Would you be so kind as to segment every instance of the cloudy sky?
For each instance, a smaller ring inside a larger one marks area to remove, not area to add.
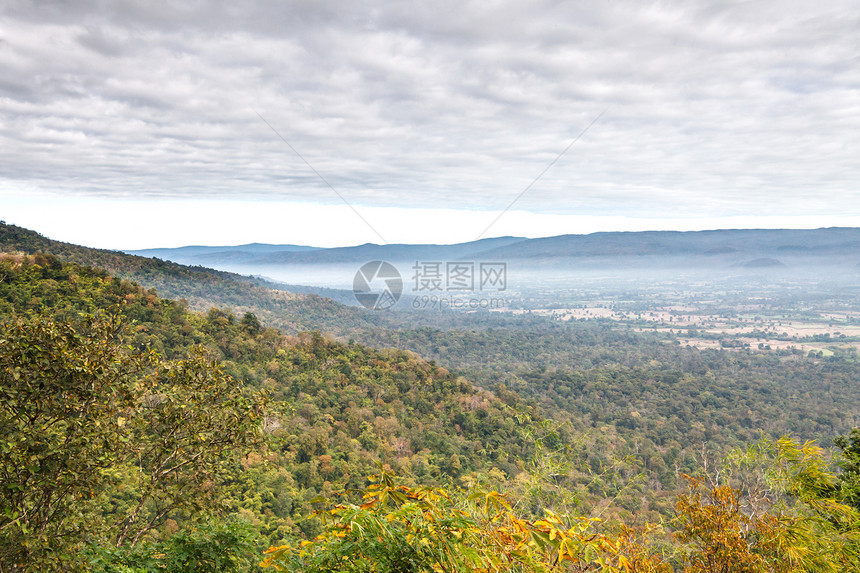
[[[412,3],[378,0],[340,2],[313,0],[284,2],[28,1],[0,0],[0,219],[32,228],[51,237],[99,247],[119,248],[269,242],[330,246],[373,242],[452,242],[499,235],[540,236],[610,230],[860,226],[860,5],[855,1],[591,1],[575,2],[464,0]]]

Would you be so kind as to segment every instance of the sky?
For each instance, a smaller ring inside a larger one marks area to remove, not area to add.
[[[500,0],[416,2],[306,0],[281,2],[129,1],[0,1],[0,219],[39,231],[48,237],[89,246],[120,249],[257,242],[334,246],[373,243],[451,243],[502,235],[536,236],[628,230],[860,226],[860,3],[852,1],[507,1]]]

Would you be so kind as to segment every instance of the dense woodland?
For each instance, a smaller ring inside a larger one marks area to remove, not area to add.
[[[58,243],[5,224],[0,235],[0,343],[0,451],[3,487],[0,521],[0,571],[88,569],[98,571],[246,571],[265,566],[297,571],[593,571],[733,571],[844,570],[857,567],[860,443],[856,361],[849,355],[822,359],[687,349],[653,336],[591,325],[485,315],[424,317],[378,316],[309,295],[282,293],[234,275]]]
[[[536,405],[545,416],[570,423],[576,430],[601,436],[598,451],[616,450],[625,455],[633,455],[634,465],[660,480],[665,487],[675,487],[679,470],[690,471],[703,444],[720,451],[756,440],[762,431],[774,438],[789,431],[803,439],[829,439],[859,424],[860,396],[857,391],[858,365],[853,356],[817,360],[796,356],[781,356],[696,349],[672,344],[661,337],[615,329],[604,323],[576,323],[532,328],[492,328],[461,330],[425,328],[414,330],[375,330],[369,337],[370,344],[405,347],[463,373],[469,379],[497,392],[510,392]]]

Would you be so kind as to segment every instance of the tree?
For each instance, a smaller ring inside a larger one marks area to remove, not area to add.
[[[676,507],[677,539],[687,544],[684,559],[688,573],[753,572],[770,573],[796,571],[857,571],[860,560],[860,513],[834,496],[836,477],[830,472],[822,450],[811,442],[800,444],[787,437],[772,441],[765,440],[729,457],[726,465],[716,475],[707,471],[704,479],[688,478],[691,492],[680,497]]]
[[[134,486],[138,499],[136,504],[122,516],[115,539],[116,546],[129,542],[134,545],[149,531],[164,521],[170,514],[181,510],[201,513],[218,502],[217,484],[229,475],[244,456],[263,447],[264,441],[262,426],[265,414],[265,403],[261,396],[248,396],[236,382],[198,349],[193,351],[189,359],[160,362],[151,374],[139,382],[136,403],[124,437],[128,438],[127,447],[122,451],[135,475]]]
[[[839,485],[843,497],[847,503],[860,510],[860,428],[856,427],[846,436],[838,436],[833,443],[841,450],[842,456],[840,463],[843,472],[839,475]]]
[[[88,572],[93,573],[234,573],[250,571],[254,564],[256,555],[252,528],[241,522],[227,520],[220,522],[208,522],[194,528],[180,531],[165,541],[154,543],[141,543],[134,547],[123,546],[119,548],[107,547],[91,548],[88,557]]]
[[[243,316],[240,322],[240,327],[251,335],[258,335],[262,330],[262,325],[256,315],[250,312],[246,312]]]
[[[328,523],[326,530],[312,541],[303,541],[297,546],[285,545],[268,549],[261,566],[281,571],[312,573],[414,573],[483,571],[494,572],[603,571],[610,573],[623,571],[668,572],[668,566],[645,550],[630,530],[626,529],[616,538],[595,531],[596,519],[560,516],[548,511],[542,520],[530,521],[517,517],[505,497],[496,492],[473,488],[470,494],[434,488],[417,488],[401,485],[392,473],[384,471],[372,477],[359,505],[347,503],[319,513]]]
[[[10,570],[22,568],[50,554],[60,565],[77,560],[74,552],[65,550],[83,538],[82,524],[99,524],[98,507],[93,499],[107,481],[107,472],[120,457],[122,431],[121,425],[134,401],[134,379],[144,370],[146,361],[142,356],[126,356],[121,347],[118,324],[111,319],[99,320],[87,318],[78,327],[43,317],[6,323],[0,332],[0,468],[3,483],[0,522],[0,561]]]
[[[263,445],[262,423],[267,402],[261,395],[247,396],[230,377],[198,351],[185,360],[164,361],[152,352],[133,352],[122,344],[122,324],[114,313],[99,318],[86,316],[76,323],[58,321],[45,316],[13,320],[0,326],[0,496],[0,570],[73,570],[83,560],[78,550],[85,541],[133,545],[172,514],[189,511],[201,514],[218,503],[217,486],[239,458]]]

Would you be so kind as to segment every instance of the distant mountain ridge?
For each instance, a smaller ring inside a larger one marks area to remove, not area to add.
[[[860,247],[860,228],[822,228],[809,230],[777,229],[751,229],[692,231],[603,232],[586,235],[565,235],[527,240],[503,249],[496,249],[483,253],[486,257],[496,255],[511,258],[543,257],[685,255],[713,255],[737,253],[782,252],[836,252],[857,254]]]
[[[457,260],[474,256],[488,250],[505,247],[527,240],[521,237],[500,237],[449,245],[423,244],[391,244],[381,245],[370,243],[355,246],[327,248],[301,247],[293,245],[260,245],[255,249],[247,249],[248,245],[229,247],[181,247],[173,249],[153,249],[126,251],[127,253],[142,256],[153,256],[186,264],[244,263],[250,265],[355,263],[371,260],[382,260],[405,261],[421,259]]]
[[[262,256],[269,253],[280,252],[302,252],[318,250],[317,247],[287,244],[269,244],[254,243],[232,246],[209,246],[197,245],[174,248],[154,248],[130,251],[126,253],[147,257],[153,257],[178,262],[177,258],[188,259],[200,259],[201,263],[206,258],[222,256],[227,257],[231,256],[236,260],[251,259],[256,256]]]
[[[706,265],[749,267],[752,260],[773,259],[772,267],[784,266],[793,261],[808,263],[823,262],[856,264],[860,257],[860,228],[823,228],[807,230],[779,229],[748,229],[693,231],[602,232],[583,235],[573,234],[542,238],[503,237],[449,245],[421,244],[367,244],[348,247],[324,248],[258,244],[229,247],[183,247],[175,249],[150,249],[128,253],[163,258],[184,264],[237,265],[252,267],[269,267],[281,265],[318,265],[348,263],[358,264],[371,260],[383,260],[399,262],[473,260],[547,264],[564,259],[607,261],[620,258],[637,259],[644,263],[676,262]]]

